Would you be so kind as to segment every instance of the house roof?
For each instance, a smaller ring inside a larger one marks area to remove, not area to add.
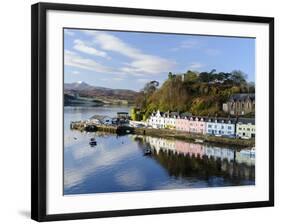
[[[237,119],[238,118],[226,118],[216,117],[218,118],[214,117],[210,117],[205,119],[207,122],[220,123],[229,123],[233,124],[236,123]]]
[[[237,123],[248,124],[250,123],[251,124],[255,125],[255,118],[238,118],[238,119]]]
[[[177,112],[168,112],[170,111],[163,113],[161,114],[161,112],[160,112],[161,116],[163,114],[165,117],[175,117],[179,116],[179,113]]]
[[[183,113],[179,116],[184,117],[188,117],[193,115],[189,112],[184,112],[186,113]]]
[[[229,100],[232,101],[243,101],[248,100],[255,101],[255,94],[253,93],[249,94],[251,93],[244,93],[240,94],[235,94],[231,95]]]

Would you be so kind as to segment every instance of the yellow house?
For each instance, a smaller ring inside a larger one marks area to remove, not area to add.
[[[239,118],[236,125],[236,136],[247,139],[254,138],[255,136],[255,119],[249,118]]]

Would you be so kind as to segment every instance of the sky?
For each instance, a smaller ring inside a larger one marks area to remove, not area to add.
[[[215,68],[217,72],[230,72],[234,70],[242,70],[247,76],[248,81],[255,81],[255,39],[251,38],[208,36],[181,34],[168,34],[136,32],[125,32],[75,29],[64,29],[64,82],[69,83],[83,81],[91,85],[119,89],[129,89],[138,91],[143,88],[144,84],[152,80],[157,80],[162,84],[167,77],[169,72],[176,73],[183,73],[189,70],[200,72],[206,71],[208,72]]]

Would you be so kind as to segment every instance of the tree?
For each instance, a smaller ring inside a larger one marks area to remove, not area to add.
[[[199,78],[198,79],[198,74],[194,72],[189,70],[190,71],[186,71],[188,72],[184,74],[184,81],[186,82],[193,83],[197,82]]]
[[[146,83],[143,89],[143,92],[146,94],[150,95],[154,92],[155,92],[158,86],[159,86],[159,82],[154,80],[155,81],[151,81],[147,83]]]
[[[247,76],[246,74],[239,70],[235,70],[233,71],[232,72],[230,78],[233,82],[235,84],[242,85],[240,84],[244,84],[248,83],[246,81]]]

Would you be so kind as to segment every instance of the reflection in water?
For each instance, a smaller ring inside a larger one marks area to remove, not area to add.
[[[203,144],[191,143],[182,141],[165,139],[146,136],[138,136],[134,135],[118,136],[102,132],[90,133],[69,130],[69,124],[71,120],[85,119],[91,115],[104,110],[109,110],[104,108],[88,108],[90,109],[72,110],[74,109],[65,110],[64,149],[64,195],[74,194],[99,193],[155,190],[166,189],[178,189],[227,186],[255,185],[255,158],[242,151],[236,151],[229,148],[219,147]],[[93,137],[97,140],[97,145],[92,148],[89,144],[89,139]],[[125,112],[125,108],[114,108],[113,111],[121,110]],[[146,150],[150,150],[151,154],[144,156]]]
[[[207,179],[211,177],[222,177],[227,180],[233,182],[233,185],[243,185],[247,181],[254,182],[255,178],[255,173],[254,158],[245,156],[242,152],[230,149],[186,142],[175,140],[171,140],[161,139],[147,136],[143,138],[139,137],[135,138],[139,143],[144,145],[144,147],[149,147],[153,149],[153,158],[167,170],[171,176],[180,177],[190,177],[203,178]]]

